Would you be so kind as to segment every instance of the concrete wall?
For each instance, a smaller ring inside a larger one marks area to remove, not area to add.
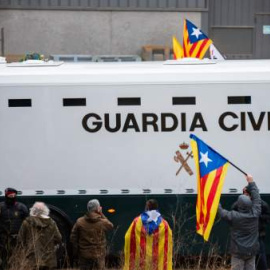
[[[121,11],[55,11],[21,10],[0,10],[0,28],[4,27],[5,39],[5,55],[10,54],[23,54],[27,52],[38,52],[46,55],[55,54],[80,54],[101,55],[112,54],[117,55],[136,54],[140,55],[142,46],[147,44],[158,45],[167,45],[171,46],[171,38],[173,34],[180,40],[182,40],[183,19],[186,17],[199,27],[201,26],[201,12],[137,12],[131,11],[127,12]]]

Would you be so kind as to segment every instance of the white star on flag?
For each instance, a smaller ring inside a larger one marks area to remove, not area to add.
[[[201,158],[199,162],[202,163],[203,162],[207,168],[208,165],[208,162],[212,162],[212,161],[208,156],[208,151],[205,153],[200,152]]]
[[[201,34],[202,35],[201,31],[197,28],[193,28],[192,27],[193,31],[191,35],[195,35],[198,40],[198,38]]]

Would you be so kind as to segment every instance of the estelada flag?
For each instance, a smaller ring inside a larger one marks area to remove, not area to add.
[[[197,176],[197,192],[196,215],[196,230],[198,234],[202,235],[205,241],[208,241],[212,227],[214,222],[218,207],[222,190],[223,185],[229,163],[227,159],[226,159],[205,143],[197,137],[192,134],[190,136],[191,140],[191,144],[196,168]]]
[[[172,270],[172,232],[167,222],[160,216],[160,222],[156,228],[150,228],[150,230],[144,226],[143,221],[144,217],[143,214],[134,219],[127,232],[125,236],[125,249],[124,247],[125,259],[124,270]]]
[[[212,40],[207,37],[203,32],[192,23],[188,20],[186,19],[184,20],[183,35],[183,43],[184,57],[190,57],[202,59],[204,56],[210,45],[211,43],[212,45]]]
[[[174,59],[180,59],[184,57],[183,49],[181,45],[175,36],[174,35],[172,39],[173,47],[173,51]]]

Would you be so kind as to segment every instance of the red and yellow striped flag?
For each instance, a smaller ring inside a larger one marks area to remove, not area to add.
[[[224,181],[229,163],[228,164],[228,160],[223,157],[193,134],[190,135],[192,148],[197,174],[197,193],[196,216],[197,223],[196,228],[198,234],[202,235],[205,241],[208,241],[212,227],[214,222],[218,207]]]
[[[140,217],[135,218],[125,235],[125,246],[124,250],[125,256],[125,261],[124,270],[172,270],[172,232],[167,222],[163,219],[157,228],[152,234],[148,234],[145,229],[143,225],[141,215]]]
[[[173,51],[174,59],[180,59],[184,57],[183,49],[181,45],[175,36],[174,35],[172,39],[173,47]]]
[[[188,20],[186,19],[184,20],[183,35],[183,45],[184,57],[190,57],[202,59],[204,56],[209,47],[212,43],[212,40],[207,37],[204,33]]]

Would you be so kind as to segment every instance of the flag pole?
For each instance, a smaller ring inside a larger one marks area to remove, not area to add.
[[[247,176],[247,173],[245,172],[229,160],[223,156],[207,144],[210,149],[219,155],[223,158],[225,159],[234,167],[246,176]]]
[[[229,163],[238,170],[246,176],[247,176],[247,173],[242,170],[237,166],[235,164],[228,160]]]
[[[234,167],[246,176],[247,176],[247,173],[245,172],[233,163],[223,156],[210,146],[207,144],[206,144],[212,151],[221,156],[221,157],[225,159]],[[196,137],[195,135],[191,134],[190,137],[191,139],[193,136]]]

